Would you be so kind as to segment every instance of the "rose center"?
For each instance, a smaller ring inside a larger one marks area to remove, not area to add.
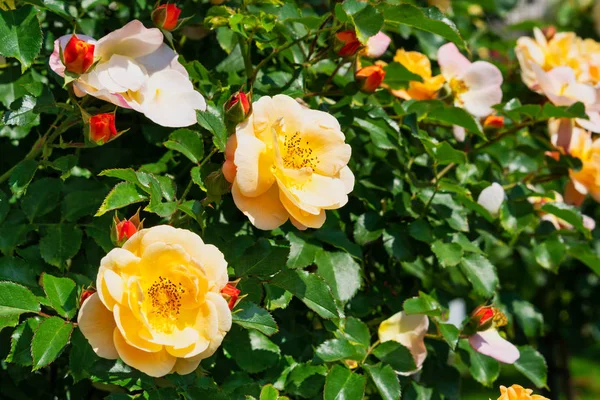
[[[458,97],[469,90],[468,86],[466,84],[463,80],[455,79],[451,79],[450,83],[450,87],[455,97]]]
[[[147,291],[148,298],[150,301],[151,316],[156,319],[155,322],[170,320],[176,320],[180,312],[182,295],[186,292],[180,283],[176,284],[169,279],[159,276],[159,279],[150,286]]]
[[[308,167],[314,170],[318,164],[319,160],[313,153],[313,151],[309,146],[309,141],[303,141],[298,131],[292,135],[286,135],[283,144],[283,164],[285,168],[294,169],[299,170]]]

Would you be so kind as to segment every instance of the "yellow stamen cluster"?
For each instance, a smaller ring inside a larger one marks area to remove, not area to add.
[[[151,285],[147,292],[149,298],[151,302],[152,314],[167,319],[176,319],[180,312],[181,302],[181,298],[185,291],[181,284],[182,283],[175,284],[170,279],[159,276],[159,279]]]
[[[283,164],[285,168],[296,169],[301,169],[307,167],[314,169],[318,165],[318,161],[317,157],[312,155],[313,151],[309,146],[309,142],[302,143],[302,139],[298,131],[290,137],[286,135],[283,146],[284,148]]]

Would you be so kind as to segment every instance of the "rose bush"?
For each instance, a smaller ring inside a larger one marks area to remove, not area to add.
[[[596,220],[600,214],[600,97],[600,50],[591,2],[559,2],[545,14],[553,20],[523,22],[516,1],[393,0],[389,1],[191,0],[173,2],[123,1],[0,1],[0,317],[1,398],[216,399],[487,399],[512,400],[597,398],[600,250]]]

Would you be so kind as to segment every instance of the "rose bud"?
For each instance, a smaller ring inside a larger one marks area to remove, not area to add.
[[[81,293],[79,305],[80,303],[80,307],[84,302],[86,300],[92,295],[96,292],[93,288],[88,288]]]
[[[237,124],[244,121],[248,116],[250,112],[251,106],[248,97],[244,92],[240,91],[233,94],[227,102],[225,103],[224,108],[226,119],[233,124]]]
[[[360,90],[365,93],[372,93],[376,91],[383,81],[386,73],[380,65],[373,65],[362,68],[355,73],[355,80]]]
[[[115,214],[113,222],[113,227],[111,231],[111,239],[115,246],[121,247],[125,242],[141,229],[143,228],[143,221],[140,221],[139,211],[140,212],[139,208],[135,215],[127,220],[119,220],[118,216]]]
[[[335,37],[336,41],[335,48],[336,53],[340,56],[344,57],[348,57],[354,55],[358,51],[361,46],[361,44],[353,30],[346,31],[338,32]]]
[[[238,300],[240,292],[240,290],[235,287],[239,281],[240,280],[231,283],[228,283],[221,291],[225,298],[229,298],[228,305],[230,310],[233,310]]]
[[[151,14],[152,20],[156,26],[165,30],[170,31],[174,30],[177,26],[179,16],[181,12],[180,8],[173,4],[165,4],[157,7]]]
[[[107,142],[118,135],[115,124],[115,115],[111,113],[105,113],[96,115],[90,117],[89,122],[89,140],[97,144],[103,144]]]
[[[492,128],[499,129],[504,127],[504,117],[500,116],[490,115],[485,119],[484,123],[484,127],[487,128]]]
[[[91,44],[79,39],[74,33],[73,35],[67,44],[62,54],[63,56],[63,63],[67,71],[77,74],[83,74],[91,67],[94,62],[94,53],[95,45]]]

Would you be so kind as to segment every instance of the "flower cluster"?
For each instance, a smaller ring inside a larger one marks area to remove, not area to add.
[[[50,58],[50,68],[60,76],[73,73],[73,90],[77,96],[90,95],[124,108],[128,108],[140,112],[157,124],[169,127],[182,127],[196,124],[196,110],[203,110],[207,107],[203,96],[194,89],[187,72],[177,59],[177,54],[163,42],[164,36],[158,28],[147,28],[139,21],[133,20],[122,28],[110,33],[97,41],[85,35],[65,35],[56,40],[54,44],[54,51]]]

